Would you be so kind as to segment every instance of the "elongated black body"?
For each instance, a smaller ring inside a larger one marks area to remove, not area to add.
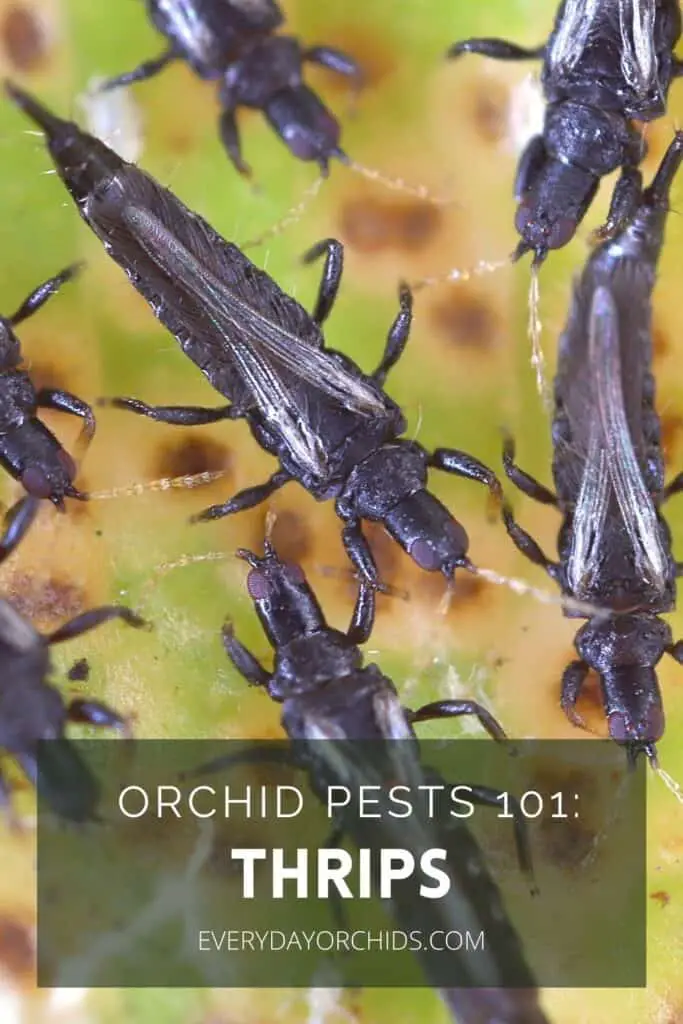
[[[611,737],[626,746],[631,757],[644,750],[654,761],[656,741],[663,735],[665,719],[655,667],[665,652],[683,663],[683,644],[674,644],[669,626],[657,617],[675,606],[675,579],[681,572],[671,553],[671,535],[661,513],[661,503],[683,487],[681,476],[665,487],[659,421],[654,404],[655,386],[652,374],[651,299],[669,204],[669,188],[683,157],[683,133],[677,134],[629,224],[614,239],[595,250],[575,285],[567,324],[561,339],[555,389],[556,408],[553,429],[555,495],[514,466],[512,443],[507,446],[505,462],[508,475],[526,494],[558,507],[564,518],[558,541],[559,563],[551,563],[505,509],[507,528],[518,547],[557,581],[565,595],[607,610],[607,614],[593,616],[579,631],[575,642],[580,658],[566,669],[562,685],[562,704],[570,719],[581,724],[574,708],[589,669],[598,672]]]
[[[39,408],[53,408],[79,417],[85,422],[77,445],[82,449],[91,441],[95,431],[95,418],[89,405],[69,392],[51,388],[36,390],[27,371],[21,369],[22,357],[20,343],[14,331],[15,327],[35,313],[77,272],[78,266],[74,265],[40,285],[11,317],[0,317],[0,463],[32,496],[48,499],[63,511],[65,496],[85,501],[87,496],[72,484],[77,472],[76,463],[53,434],[38,418]]]
[[[61,694],[48,680],[51,673],[49,646],[78,636],[114,618],[136,627],[145,626],[144,621],[124,606],[104,606],[81,614],[49,635],[42,636],[7,599],[0,597],[0,747],[15,758],[31,783],[40,785],[42,793],[62,816],[74,820],[91,819],[98,797],[96,785],[84,763],[65,737],[65,727],[69,721],[119,729],[126,727],[126,721],[108,706],[97,701],[78,698],[66,704]],[[8,513],[0,543],[0,564],[13,552],[29,528],[38,507],[36,499],[24,498]],[[64,742],[52,745],[42,767],[49,763],[49,771],[39,774],[38,747],[40,740],[60,740]],[[9,800],[8,788],[0,774],[0,802],[7,804]]]
[[[537,264],[545,258],[549,249],[561,248],[571,239],[587,211],[603,176],[620,169],[621,173],[614,192],[606,227],[608,233],[618,229],[636,209],[643,183],[638,166],[645,154],[646,146],[630,120],[650,121],[664,115],[671,81],[683,72],[683,65],[672,53],[682,31],[678,0],[562,0],[550,36],[546,44],[529,50],[499,39],[471,39],[455,44],[449,51],[450,58],[473,52],[504,60],[543,59],[541,78],[547,103],[543,134],[533,137],[521,157],[515,185],[515,197],[519,204],[515,224],[521,237],[516,256],[532,249]]]
[[[326,174],[330,157],[347,160],[339,146],[340,126],[314,92],[303,82],[302,71],[305,62],[313,62],[360,81],[360,70],[352,59],[340,51],[324,46],[304,48],[295,37],[272,34],[284,23],[282,12],[273,0],[146,0],[148,15],[157,30],[165,36],[169,45],[160,56],[106,82],[101,88],[109,89],[149,79],[173,60],[184,59],[200,78],[218,81],[221,112],[219,127],[223,144],[236,169],[247,176],[251,168],[243,161],[235,113],[238,107],[248,107],[261,110],[275,132],[295,156],[303,160],[317,162]]]
[[[361,585],[351,625],[346,633],[330,627],[299,565],[283,563],[268,542],[264,558],[247,551],[237,552],[252,566],[246,584],[275,656],[274,671],[268,672],[234,635],[230,622],[223,630],[225,649],[236,669],[250,684],[264,688],[272,699],[282,704],[282,725],[292,743],[292,761],[307,771],[312,789],[324,800],[328,785],[350,785],[380,778],[376,763],[358,764],[358,746],[353,747],[347,760],[343,754],[343,741],[370,740],[378,751],[390,740],[404,740],[390,765],[391,777],[412,786],[444,783],[435,772],[422,770],[413,722],[473,713],[495,739],[505,738],[502,729],[486,709],[471,701],[439,701],[414,711],[402,707],[392,681],[374,664],[365,666],[358,645],[369,638],[374,604],[373,590]],[[435,919],[423,920],[430,912],[399,887],[392,902],[394,916],[400,928],[467,928],[486,931],[486,953],[467,966],[453,955],[453,977],[468,988],[439,989],[455,1020],[468,1024],[542,1024],[546,1019],[538,1003],[538,995],[518,937],[505,914],[500,894],[474,836],[460,823],[436,826],[439,835],[421,835],[425,825],[418,814],[409,821],[387,823],[382,846],[445,846],[453,879],[452,897],[434,910]],[[484,787],[473,787],[473,801],[495,807],[498,792]],[[518,821],[517,838],[521,864],[530,871],[526,835]],[[187,774],[194,775],[226,768],[235,760],[222,758]],[[338,832],[353,828],[341,813]],[[423,956],[423,966],[429,976],[429,956]],[[512,977],[518,988],[502,988]]]
[[[132,399],[114,399],[116,405],[167,423],[190,425],[244,417],[258,443],[279,460],[280,469],[264,484],[243,491],[224,504],[207,509],[196,518],[212,519],[257,505],[290,480],[296,480],[318,500],[335,499],[336,512],[344,522],[343,540],[348,553],[363,578],[377,584],[377,569],[360,527],[363,519],[379,521],[421,568],[451,577],[457,567],[470,568],[466,531],[427,489],[428,468],[433,467],[484,483],[497,498],[501,490],[494,474],[479,461],[455,449],[438,449],[431,454],[417,443],[400,438],[406,425],[402,412],[384,393],[384,379],[404,351],[411,323],[412,299],[407,287],[401,287],[400,309],[388,335],[384,355],[375,373],[366,375],[346,356],[325,348],[320,326],[332,307],[341,279],[343,251],[341,244],[329,239],[310,250],[308,260],[327,254],[322,283],[313,316],[172,194],[144,172],[122,160],[104,144],[53,115],[25,93],[8,84],[9,96],[43,129],[57,170],[83,217],[161,321],[208,380],[231,404],[218,409],[151,407]]]

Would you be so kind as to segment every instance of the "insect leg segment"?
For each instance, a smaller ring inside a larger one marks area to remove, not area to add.
[[[585,723],[582,717],[576,710],[576,705],[588,674],[589,668],[588,664],[582,660],[576,660],[568,665],[562,676],[560,706],[571,723],[578,728],[585,729]]]
[[[313,46],[305,49],[302,54],[302,61],[316,64],[344,76],[354,79],[355,89],[361,88],[364,83],[364,74],[358,63],[352,58],[338,49],[326,46]]]
[[[326,320],[331,311],[336,300],[343,273],[343,245],[335,239],[329,237],[319,242],[309,249],[302,257],[302,263],[311,264],[325,253],[325,261],[317,299],[312,315],[313,319],[320,325]]]
[[[226,621],[222,630],[222,638],[225,651],[237,671],[245,678],[249,685],[268,688],[272,677],[256,658],[235,636],[231,621]]]
[[[370,637],[374,623],[376,610],[375,588],[368,585],[365,581],[361,581],[351,621],[346,635],[350,643],[357,645],[364,644]]]
[[[548,558],[537,543],[515,520],[511,508],[507,502],[503,502],[502,511],[503,520],[508,534],[519,551],[535,564],[544,569],[555,582],[559,582],[560,565]]]
[[[60,389],[44,388],[37,393],[36,400],[38,406],[64,412],[81,418],[84,422],[79,441],[80,446],[87,446],[94,436],[96,425],[94,414],[89,404],[70,393]]]
[[[339,498],[334,505],[338,516],[345,523],[342,533],[342,540],[346,551],[351,561],[360,574],[362,581],[374,589],[382,589],[376,564],[369,545],[362,532],[361,521],[354,511],[353,507]]]
[[[244,415],[234,404],[219,407],[212,409],[199,406],[152,406],[136,399],[116,397],[109,399],[100,399],[98,404],[126,410],[166,424],[185,426],[204,425],[220,421],[224,419],[236,419]]]
[[[413,296],[408,286],[402,282],[399,288],[399,296],[400,308],[389,331],[382,358],[377,368],[371,376],[378,387],[383,388],[388,374],[401,358],[405,349],[409,337],[412,321]]]
[[[219,119],[219,134],[223,145],[229,157],[235,168],[244,178],[252,178],[252,170],[249,164],[242,158],[240,136],[236,118],[236,111],[229,99],[229,92],[222,88],[220,93],[222,109]]]
[[[500,506],[503,500],[501,485],[495,473],[484,464],[474,457],[460,450],[447,448],[437,448],[428,458],[428,465],[439,470],[482,483],[488,488],[497,506]]]
[[[490,38],[473,38],[453,44],[446,53],[447,59],[455,59],[467,53],[479,54],[494,59],[509,61],[515,61],[543,59],[545,55],[546,44],[531,48],[526,48],[502,39]]]
[[[17,310],[9,319],[10,324],[15,327],[38,311],[51,297],[57,293],[63,284],[73,279],[83,267],[83,262],[78,262],[69,266],[59,273],[39,286],[28,296]]]
[[[76,698],[70,702],[66,709],[67,718],[70,722],[85,724],[100,728],[111,728],[125,732],[129,731],[128,721],[105,703],[88,699]]]
[[[683,472],[681,472],[667,485],[664,488],[660,500],[660,504],[661,504],[683,491]]]
[[[422,721],[471,715],[475,716],[481,725],[492,738],[497,741],[502,741],[508,739],[506,734],[494,716],[485,708],[477,702],[469,700],[444,700],[429,703],[416,710],[404,709],[407,717],[411,724]]]
[[[31,525],[38,511],[40,502],[35,498],[28,496],[19,500],[5,515],[3,535],[0,539],[0,564],[8,558],[21,541]]]
[[[104,81],[98,88],[98,92],[105,92],[147,80],[153,77],[166,67],[171,62],[179,58],[179,54],[171,47],[158,56],[142,63],[132,71],[116,76]]]
[[[90,631],[111,620],[118,619],[135,628],[150,629],[149,624],[134,612],[123,606],[104,606],[88,611],[77,616],[46,636],[46,642],[51,645],[73,639]]]
[[[631,218],[638,208],[643,193],[642,186],[642,175],[637,167],[627,166],[622,169],[613,192],[606,222],[597,232],[598,238],[608,238],[616,232]]]
[[[676,662],[683,665],[683,641],[678,641],[669,647],[668,647],[666,651]]]
[[[558,503],[557,498],[552,492],[520,468],[514,461],[515,453],[515,443],[512,435],[504,433],[503,465],[506,475],[516,487],[529,497],[541,503],[557,507]]]
[[[254,507],[260,504],[292,479],[285,470],[278,470],[263,484],[244,489],[223,504],[211,506],[190,518],[190,522],[210,521]]]
[[[522,813],[519,803],[512,795],[491,787],[485,786],[468,784],[470,802],[480,805],[500,809],[502,796],[506,796],[512,809],[514,834],[518,861],[520,868],[531,884],[531,895],[538,895],[538,889],[534,880],[533,864],[529,841],[527,822]]]

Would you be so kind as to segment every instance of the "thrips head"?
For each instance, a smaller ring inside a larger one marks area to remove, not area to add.
[[[307,581],[302,569],[298,565],[281,561],[270,541],[265,540],[263,557],[244,549],[237,550],[236,556],[248,562],[251,568],[247,578],[247,588],[263,626],[273,647],[277,648],[300,636],[314,632],[325,626],[325,620],[319,604]]]

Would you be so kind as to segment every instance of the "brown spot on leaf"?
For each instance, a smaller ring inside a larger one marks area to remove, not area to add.
[[[230,470],[232,466],[232,453],[230,449],[208,437],[204,437],[188,430],[178,443],[166,444],[156,458],[153,473],[162,478],[172,478],[222,470]]]
[[[73,663],[73,664],[67,673],[67,678],[73,682],[80,682],[88,680],[90,672],[90,666],[88,660],[85,658],[81,658]]]
[[[311,531],[302,515],[292,510],[286,509],[278,512],[272,530],[271,540],[280,558],[284,561],[299,563],[307,558],[311,550],[313,541]]]
[[[669,340],[664,330],[655,322],[653,326],[652,336],[653,354],[655,360],[662,358],[667,354],[670,346]]]
[[[486,143],[495,144],[500,142],[507,134],[508,108],[508,94],[504,86],[491,78],[477,80],[477,86],[470,92],[471,115],[480,138]]]
[[[53,578],[46,581],[37,577],[20,574],[15,574],[10,578],[7,596],[19,612],[30,620],[36,628],[48,628],[67,620],[84,611],[90,605],[82,588],[68,581]]]
[[[2,20],[0,31],[5,52],[15,69],[23,73],[35,72],[44,63],[49,46],[44,26],[31,8],[20,4],[15,4],[7,12]]]
[[[670,902],[671,898],[669,893],[663,890],[659,890],[651,893],[649,898],[659,903],[662,908],[666,907]]]
[[[366,197],[347,200],[342,207],[340,218],[341,233],[348,245],[363,253],[373,253],[388,249],[411,251],[422,249],[432,240],[442,224],[442,213],[432,204],[418,199],[389,199]]]
[[[461,347],[484,350],[494,347],[499,327],[498,315],[486,298],[471,288],[461,286],[451,290],[448,296],[433,305],[430,314],[433,325],[451,344]]]
[[[22,922],[3,915],[0,919],[0,963],[15,979],[26,979],[31,976],[34,970],[35,958],[35,948],[29,928]]]

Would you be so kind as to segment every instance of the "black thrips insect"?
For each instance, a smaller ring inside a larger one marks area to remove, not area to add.
[[[185,59],[200,78],[220,80],[219,97],[222,110],[219,125],[222,142],[236,169],[243,175],[250,175],[250,169],[242,157],[235,110],[240,106],[261,110],[279,137],[296,157],[308,161],[316,161],[325,175],[330,157],[347,160],[339,145],[340,125],[301,78],[304,62],[314,63],[354,79],[360,85],[361,73],[356,63],[343,52],[326,46],[302,47],[295,37],[273,34],[283,23],[283,15],[274,0],[147,0],[148,15],[156,28],[168,39],[170,45],[160,56],[106,82],[101,88],[110,89],[149,79],[173,60]]]
[[[78,470],[76,463],[53,434],[37,417],[38,408],[56,409],[79,417],[85,422],[76,446],[81,450],[91,441],[95,431],[95,418],[89,405],[69,392],[53,388],[35,389],[28,373],[20,368],[22,359],[19,339],[13,329],[39,310],[63,284],[73,278],[80,267],[77,263],[40,285],[11,317],[0,317],[0,463],[32,496],[51,500],[62,511],[65,497],[84,500],[88,497],[72,484]]]
[[[39,634],[27,619],[6,598],[0,598],[0,746],[16,759],[27,777],[41,792],[59,814],[72,820],[90,819],[97,800],[96,788],[88,770],[76,751],[64,737],[67,722],[86,723],[95,726],[123,729],[127,723],[118,713],[99,701],[77,698],[66,704],[58,690],[47,681],[51,671],[49,646],[74,638],[112,619],[119,619],[134,627],[144,627],[146,623],[126,607],[105,606],[82,613],[47,636]],[[6,516],[3,534],[0,540],[0,564],[14,551],[31,525],[39,505],[37,499],[28,497],[20,500]],[[45,759],[37,757],[40,740],[63,740],[45,752]],[[8,786],[0,774],[0,802],[8,806],[10,797]]]
[[[656,742],[663,735],[665,720],[655,667],[665,652],[683,664],[683,643],[673,643],[670,627],[657,617],[675,606],[675,580],[683,568],[672,559],[670,532],[659,511],[664,500],[683,489],[683,473],[665,487],[659,420],[654,406],[655,384],[652,374],[651,301],[657,262],[663,241],[671,184],[683,157],[683,133],[675,135],[649,188],[643,194],[637,211],[620,234],[594,251],[575,286],[568,321],[561,339],[555,393],[553,473],[556,495],[515,466],[513,441],[507,440],[504,458],[507,475],[527,495],[559,509],[565,518],[558,539],[559,563],[549,561],[534,540],[516,524],[508,507],[503,507],[507,529],[518,548],[556,580],[564,594],[606,609],[609,614],[594,616],[579,630],[575,642],[580,658],[568,666],[563,676],[561,704],[571,721],[582,724],[574,708],[590,668],[598,673],[611,737],[626,746],[630,759],[644,751],[655,764]]]
[[[392,681],[374,664],[364,666],[359,644],[368,639],[373,617],[374,591],[362,584],[347,633],[330,627],[299,565],[283,563],[267,541],[264,558],[243,550],[237,553],[251,566],[246,586],[275,655],[274,670],[270,673],[236,637],[229,621],[222,630],[225,649],[236,670],[251,684],[263,688],[272,699],[282,704],[282,726],[291,742],[291,751],[272,750],[274,761],[288,763],[306,771],[312,789],[324,802],[329,785],[344,784],[353,789],[390,771],[390,777],[413,788],[425,783],[443,784],[436,772],[421,767],[414,722],[473,714],[496,741],[506,739],[502,728],[487,710],[471,700],[449,700],[433,702],[415,711],[402,707]],[[437,835],[422,835],[427,822],[413,816],[398,823],[382,823],[382,845],[437,844],[446,848],[453,881],[450,898],[438,902],[439,927],[467,927],[487,934],[486,950],[481,957],[453,958],[454,988],[441,988],[441,996],[458,1021],[475,1024],[496,1020],[506,1024],[542,1024],[546,1020],[538,1004],[535,983],[525,961],[520,939],[506,916],[499,893],[478,843],[462,822],[434,823]],[[401,927],[411,930],[428,912],[406,894],[392,898],[394,913]],[[368,763],[359,763],[358,745],[345,758],[342,743],[359,740],[392,747],[381,767],[368,753]],[[519,863],[530,877],[531,861],[523,819],[519,813],[514,820]],[[250,759],[248,754],[224,757],[184,774],[186,778],[223,769]],[[474,785],[471,802],[498,807],[498,790]],[[342,811],[328,845],[335,845],[346,831],[353,836],[358,827]],[[253,761],[262,764],[268,753],[255,747]],[[429,977],[429,956],[420,956]],[[512,977],[519,988],[504,988]],[[456,988],[457,979],[470,988]]]
[[[683,65],[672,53],[681,32],[681,16],[677,0],[565,0],[559,6],[551,36],[544,45],[528,49],[500,39],[470,39],[454,44],[447,53],[452,59],[468,52],[505,60],[543,59],[541,78],[547,103],[543,133],[531,139],[520,159],[515,185],[515,197],[518,203],[515,225],[521,237],[515,257],[533,250],[538,265],[551,249],[561,248],[570,241],[593,200],[602,177],[621,168],[621,174],[613,194],[605,232],[610,234],[626,222],[637,206],[643,183],[638,167],[647,149],[630,120],[651,121],[665,114],[668,91],[672,80],[683,73]]]
[[[451,577],[457,567],[471,568],[466,531],[426,488],[429,467],[484,483],[498,500],[501,488],[493,472],[476,459],[458,450],[441,448],[429,453],[418,443],[400,438],[407,424],[399,407],[383,391],[385,379],[404,351],[412,321],[412,298],[406,286],[400,289],[400,309],[388,335],[384,353],[375,373],[366,376],[348,357],[325,348],[321,325],[332,308],[341,281],[343,247],[331,238],[312,247],[305,260],[326,256],[318,299],[312,316],[231,244],[157,182],[72,123],[57,118],[26,93],[8,83],[8,95],[45,131],[50,154],[80,213],[190,359],[232,404],[215,409],[192,407],[152,407],[133,399],[113,399],[115,405],[163,422],[187,426],[245,417],[258,444],[279,459],[280,467],[264,484],[246,489],[223,504],[209,508],[195,518],[214,519],[258,505],[286,483],[295,479],[318,500],[335,499],[337,513],[344,523],[343,541],[351,560],[365,579],[377,584],[377,569],[361,528],[362,519],[379,521],[421,568]]]

